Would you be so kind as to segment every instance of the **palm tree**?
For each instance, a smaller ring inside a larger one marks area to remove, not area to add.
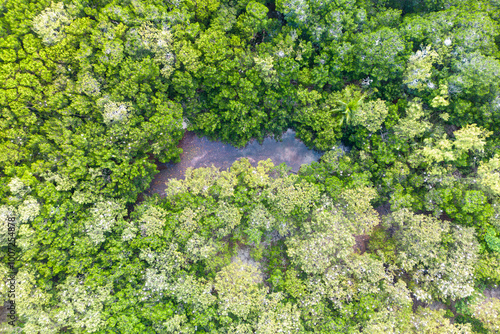
[[[334,101],[334,103],[338,105],[338,107],[332,110],[343,114],[340,120],[340,126],[345,125],[343,124],[349,125],[357,111],[360,107],[364,99],[369,95],[365,92],[362,92],[357,86],[353,85],[349,85],[344,89]]]

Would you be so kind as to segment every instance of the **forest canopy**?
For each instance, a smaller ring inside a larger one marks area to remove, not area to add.
[[[6,319],[0,330],[7,333],[489,333],[500,333],[500,301],[497,287],[500,282],[500,1],[496,0],[109,0],[12,0],[0,2],[0,307]],[[290,127],[309,148],[324,152],[322,158],[292,174],[286,165],[275,166],[268,160],[252,165],[247,158],[238,160],[227,170],[212,168],[188,169],[184,179],[170,179],[165,186],[165,196],[138,196],[148,189],[160,162],[179,162],[184,129],[240,147],[268,136],[278,139]],[[351,148],[347,153],[336,149],[340,142]]]

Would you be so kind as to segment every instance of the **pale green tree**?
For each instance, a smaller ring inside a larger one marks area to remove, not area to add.
[[[396,265],[410,276],[412,281],[411,289],[417,300],[428,301],[433,299],[452,300],[469,296],[474,290],[474,266],[478,257],[478,245],[474,233],[474,229],[457,226],[451,227],[448,222],[439,220],[435,217],[415,214],[407,209],[401,209],[388,216],[384,223],[385,228],[395,228],[394,237],[396,244]]]
[[[293,263],[301,267],[304,272],[311,273],[321,274],[334,263],[346,258],[353,252],[355,241],[347,224],[339,217],[327,212],[322,212],[313,216],[311,222],[303,223],[304,234],[287,238],[287,252]]]
[[[42,39],[44,43],[51,45],[59,42],[66,37],[65,29],[73,20],[66,10],[63,2],[57,2],[59,3],[52,2],[50,6],[48,7],[33,19],[33,29]]]
[[[260,274],[254,266],[243,263],[238,257],[234,262],[227,266],[217,273],[214,286],[217,293],[220,312],[226,315],[230,313],[241,318],[246,319],[253,315],[261,309],[267,293],[267,288],[258,286],[261,281]]]
[[[63,175],[63,174],[47,172],[42,175],[44,177],[46,182],[53,182],[57,191],[67,191],[71,190],[75,188],[77,184],[77,182],[78,181],[66,174]]]
[[[268,185],[270,182],[270,176],[269,178],[270,171],[274,168],[274,164],[272,163],[271,159],[263,160],[259,161],[257,167],[252,167],[249,163],[247,159],[244,160],[247,162],[241,162],[247,165],[247,171],[245,172],[244,181],[252,188],[269,186]]]
[[[187,260],[185,255],[179,249],[179,245],[176,243],[172,243],[163,250],[159,251],[156,251],[149,248],[142,249],[139,255],[141,259],[148,263],[149,268],[155,269],[164,273],[169,277],[174,276],[180,271],[187,267]],[[151,285],[151,287],[155,287],[155,285]]]
[[[480,128],[475,123],[464,127],[454,132],[455,140],[453,141],[448,139],[446,134],[436,138],[428,138],[424,139],[424,147],[416,151],[416,155],[421,154],[426,162],[431,163],[435,162],[435,163],[455,161],[470,153],[475,154],[482,153],[486,144],[486,138],[490,136],[493,132]]]
[[[444,134],[440,137],[434,138],[428,138],[424,139],[425,146],[419,151],[417,151],[417,155],[420,152],[425,162],[431,163],[450,162],[456,160],[456,152],[454,149],[452,141],[448,139],[446,134]]]
[[[374,131],[380,130],[381,126],[388,114],[388,108],[385,102],[380,99],[364,102],[354,115],[352,122],[353,125],[359,125],[363,126],[371,132],[376,132]]]
[[[373,188],[363,188],[359,189],[349,189],[344,192],[338,203],[332,203],[331,199],[324,197],[322,208],[315,210],[311,219],[303,222],[299,233],[287,239],[288,254],[294,263],[300,266],[306,273],[319,274],[324,273],[330,266],[345,260],[348,256],[354,252],[354,235],[369,233],[373,227],[377,225],[379,221],[378,215],[370,204],[376,193]]]
[[[433,64],[437,64],[441,61],[439,54],[429,46],[426,47],[419,50],[409,58],[405,72],[403,83],[407,85],[409,89],[414,89],[421,91],[435,88],[435,84],[431,81]]]
[[[173,196],[184,193],[188,191],[188,187],[185,180],[175,178],[171,178],[165,183],[166,187],[165,192],[166,196]]]
[[[100,108],[102,113],[103,119],[106,124],[109,125],[126,121],[132,113],[130,103],[126,102],[116,102],[109,99],[109,97],[104,97],[98,100],[97,99],[97,104]]]
[[[491,333],[500,333],[500,300],[496,298],[491,298],[487,299],[483,298],[478,298],[472,306],[473,313],[473,317],[474,317],[480,320],[486,330],[487,329]]]
[[[399,119],[398,123],[393,127],[395,134],[399,137],[408,139],[412,139],[423,134],[431,128],[431,123],[425,120],[421,119],[425,114],[423,109],[421,99],[415,99],[409,103],[406,112],[406,117]]]
[[[160,325],[156,325],[155,328],[162,332],[175,334],[174,333],[187,333],[191,334],[192,332],[187,325],[188,321],[186,315],[182,314],[183,315],[176,314],[166,321],[164,322]]]
[[[19,177],[15,177],[11,179],[11,180],[8,184],[9,189],[13,196],[22,197],[31,190],[29,188]]]
[[[154,236],[152,235],[161,236],[163,233],[163,229],[166,223],[167,215],[166,211],[160,207],[153,205],[147,205],[147,204],[140,207],[136,210],[139,214],[137,221],[139,225],[141,230],[144,235],[149,236]]]
[[[325,273],[320,277],[311,277],[308,282],[315,284],[309,284],[309,289],[320,295],[324,298],[328,298],[337,308],[341,309],[344,303],[349,303],[365,295],[376,294],[380,295],[384,293],[381,288],[386,281],[389,281],[390,277],[386,274],[383,262],[370,257],[368,254],[359,255],[354,253],[352,246],[348,251],[350,254],[327,269]]]
[[[280,293],[274,293],[269,296],[264,303],[265,310],[261,313],[255,327],[255,334],[265,334],[282,333],[286,334],[299,333],[301,329],[300,318],[300,311],[297,306],[291,303],[285,303],[284,296]]]
[[[23,266],[16,275],[16,311],[18,316],[25,323],[23,330],[27,333],[34,334],[42,332],[50,334],[59,333],[61,324],[58,324],[51,316],[49,308],[51,296],[48,291],[37,285],[37,275],[30,266]]]
[[[111,299],[112,284],[110,281],[107,286],[97,287],[86,286],[84,279],[70,276],[68,276],[64,283],[58,286],[59,307],[53,311],[53,319],[62,326],[68,326],[78,333],[93,333],[101,330],[106,327],[106,316],[103,311],[105,302],[106,303]]]
[[[101,84],[100,83],[92,74],[88,72],[82,73],[80,72],[78,76],[79,76],[76,86],[77,90],[82,94],[85,94],[89,96],[94,97],[98,96],[100,93]]]
[[[449,318],[445,318],[445,310],[433,310],[426,308],[419,307],[413,316],[411,321],[412,327],[411,326],[412,333],[435,334],[445,333],[448,334],[472,334],[473,332],[470,324],[452,324]]]
[[[176,58],[177,62],[175,64],[176,67],[180,67],[181,63],[190,73],[196,73],[202,66],[202,62],[198,59],[201,57],[202,53],[194,47],[194,45],[188,41],[184,40],[181,45],[176,51]]]
[[[234,193],[234,187],[238,184],[237,175],[232,167],[231,171],[221,171],[213,166],[212,167],[192,169],[194,168],[187,168],[185,172],[185,178],[184,180],[172,178],[168,182],[165,192],[168,196],[172,196],[183,193],[188,192],[188,191],[196,195],[201,193],[205,196],[212,195],[219,197],[226,198],[232,196]],[[238,161],[236,161],[233,165],[234,166],[238,165]]]
[[[215,256],[218,250],[217,246],[213,240],[203,237],[197,233],[192,233],[186,243],[185,248],[185,254],[191,261],[208,260]]]
[[[107,233],[109,233],[118,222],[122,220],[126,213],[125,205],[120,200],[108,199],[106,200],[102,200],[94,204],[90,211],[89,218],[84,223],[85,229],[88,236],[89,236],[93,243],[98,244],[104,241]]]
[[[208,281],[203,278],[199,278],[189,275],[179,276],[173,283],[170,283],[166,293],[170,293],[178,302],[192,305],[197,312],[203,312],[208,308],[216,303],[217,297],[212,292],[214,286],[212,281]],[[156,289],[155,285],[150,287]]]
[[[320,197],[320,192],[316,185],[305,182],[299,182],[298,176],[292,174],[288,176],[272,179],[269,185],[263,194],[264,198],[271,204],[272,208],[278,215],[277,217],[288,217],[294,212],[300,214],[307,214],[311,210],[315,203]],[[284,233],[287,228],[284,228],[283,231]]]
[[[500,195],[500,157],[497,153],[496,155],[487,161],[481,162],[478,168],[478,180],[481,187],[486,190],[488,194],[496,197]]]
[[[162,66],[161,70],[161,74],[167,78],[174,72],[175,57],[172,46],[173,38],[170,29],[166,26],[159,28],[150,23],[143,23],[138,30],[138,34],[140,35],[142,42],[142,46],[153,53],[155,61]]]
[[[201,219],[204,213],[204,208],[202,207],[197,208],[194,210],[189,207],[187,207],[176,215],[174,219],[177,219],[179,228],[175,231],[176,235],[180,237],[182,241],[185,240],[194,232],[198,231],[200,227],[201,223]]]
[[[219,219],[220,223],[219,228],[216,233],[216,236],[220,238],[224,237],[232,233],[233,230],[241,223],[242,215],[238,207],[228,203],[221,201],[215,211],[215,216]]]
[[[496,252],[487,252],[480,255],[478,261],[475,266],[476,267],[475,274],[476,278],[484,280],[489,282],[493,282],[496,284],[500,283],[500,253]]]
[[[215,183],[219,176],[219,171],[216,167],[212,166],[212,167],[194,169],[190,168],[186,169],[185,174],[185,184],[191,193],[195,195],[201,194],[207,196],[209,195],[209,190],[211,186]]]
[[[136,227],[134,223],[130,222],[126,223],[125,222],[125,226],[122,232],[122,233],[121,237],[123,241],[129,241],[137,237],[139,229]]]
[[[368,321],[363,327],[363,333],[383,334],[388,333],[394,334],[399,333],[411,333],[411,318],[413,315],[412,309],[413,301],[410,293],[404,281],[398,280],[392,285],[392,281],[384,280],[382,283],[382,291],[380,295],[383,299],[382,305],[373,313],[371,313]]]
[[[348,222],[350,230],[353,235],[368,234],[379,222],[379,215],[373,208],[371,201],[375,199],[377,195],[376,190],[370,187],[359,187],[361,188],[348,189],[344,190],[339,199],[339,203],[335,204],[333,209],[334,213],[341,213],[342,215]]]
[[[467,125],[453,133],[455,137],[454,145],[455,149],[459,151],[459,153],[478,152],[483,152],[486,145],[486,139],[494,133],[487,130],[479,127],[475,124],[471,124]]]
[[[253,324],[245,323],[240,323],[234,324],[233,322],[227,329],[227,327],[222,329],[222,332],[227,334],[231,333],[238,334],[251,334],[255,333],[255,331],[252,325]]]
[[[255,66],[258,71],[262,80],[267,84],[276,84],[278,81],[277,72],[274,66],[274,58],[270,55],[263,57],[254,57]]]
[[[216,181],[216,188],[212,190],[214,195],[220,198],[224,198],[231,197],[234,193],[234,189],[238,182],[236,176],[232,173],[228,171],[222,171]]]
[[[277,230],[279,227],[275,218],[263,204],[259,203],[251,209],[248,215],[248,226],[245,231],[251,242],[258,245],[261,241],[262,235],[267,231],[269,232],[275,229]]]
[[[20,223],[25,223],[31,221],[37,217],[40,212],[40,205],[38,201],[33,197],[31,196],[27,196],[24,200],[24,201],[19,204],[17,208],[17,213]]]

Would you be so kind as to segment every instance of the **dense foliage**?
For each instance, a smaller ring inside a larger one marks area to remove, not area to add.
[[[500,282],[500,25],[499,0],[339,0],[322,2],[310,0],[162,0],[88,1],[11,0],[0,3],[0,272],[0,301],[6,309],[14,304],[18,317],[13,325],[2,323],[1,332],[43,333],[499,333],[500,301],[482,293]],[[243,158],[226,171],[209,168],[186,171],[186,180],[169,180],[165,197],[154,196],[136,203],[157,172],[155,162],[178,161],[181,150],[176,147],[183,134],[183,122],[190,130],[240,146],[269,135],[277,138],[291,126],[308,146],[325,152],[321,161],[302,167],[298,174],[290,174],[287,167],[262,160],[256,168]],[[11,303],[9,279],[15,271],[15,298]],[[347,154],[335,149],[340,140],[352,148]]]

